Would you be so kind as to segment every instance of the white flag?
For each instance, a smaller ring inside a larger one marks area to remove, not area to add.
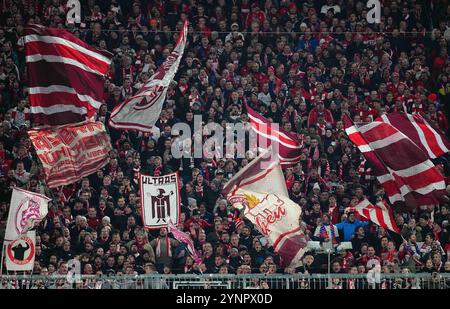
[[[25,234],[44,219],[48,212],[48,203],[51,199],[43,195],[17,188],[13,188],[13,190],[7,224],[5,235],[5,240],[10,241],[17,240],[20,236]]]
[[[174,224],[178,224],[180,219],[180,197],[179,176],[178,172],[167,174],[163,176],[156,177],[147,175],[139,174],[141,198],[141,212],[145,229],[159,229],[163,227],[167,227],[168,222],[165,219],[169,217]]]
[[[299,205],[294,202],[289,198],[283,174],[280,165],[279,161],[271,161],[267,162],[264,157],[267,152],[257,157],[226,184],[223,193],[227,195],[227,199],[238,209],[243,209],[245,217],[251,221],[255,226],[268,240],[269,244],[273,246],[274,250],[281,258],[281,264],[285,267],[298,267],[303,255],[307,250],[306,246],[307,242],[304,234],[299,225],[299,220],[301,213],[301,209]],[[263,162],[270,165],[267,167],[260,164]]]
[[[138,93],[131,97],[115,107],[111,114],[109,125],[114,128],[125,130],[136,130],[149,133],[152,129],[152,127],[157,121],[161,112],[162,107],[166,97],[167,90],[177,71],[185,48],[187,39],[188,24],[186,20],[179,34],[177,43],[172,52],[145,85],[140,89]]]
[[[28,231],[25,235],[13,241],[5,241],[5,245],[6,251],[5,253],[6,267],[8,271],[29,271],[33,270],[34,266],[35,254],[35,248],[36,238],[35,231]]]

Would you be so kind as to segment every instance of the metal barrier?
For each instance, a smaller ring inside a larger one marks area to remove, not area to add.
[[[323,275],[319,274],[303,275],[283,275],[279,274],[271,275],[258,274],[246,275],[222,275],[214,274],[192,275],[161,275],[157,274],[126,276],[80,276],[79,278],[60,275],[41,276],[37,275],[9,275],[0,277],[0,289],[450,289],[450,273],[432,274],[419,273],[417,274],[382,274],[378,277],[369,277],[365,274],[354,275],[344,274]]]

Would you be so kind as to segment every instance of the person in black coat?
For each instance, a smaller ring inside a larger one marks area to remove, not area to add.
[[[244,246],[248,248],[252,248],[253,246],[253,236],[251,236],[251,231],[249,227],[245,226],[242,230],[241,236],[239,240],[239,244],[240,246]]]

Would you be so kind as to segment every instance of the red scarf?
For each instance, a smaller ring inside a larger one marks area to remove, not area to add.
[[[178,88],[180,91],[182,95],[186,95],[189,88],[188,84],[186,83],[184,84],[179,84]]]
[[[364,173],[365,169],[365,167],[364,169],[366,161],[364,158],[360,163],[359,167],[358,168],[358,173],[361,178]]]
[[[204,194],[203,187],[204,186],[198,185],[195,187],[197,193],[198,193],[202,198]]]
[[[138,183],[139,177],[140,167],[133,167],[133,179],[135,183]]]
[[[315,147],[314,151],[312,155],[312,160],[318,160],[320,155],[319,151],[319,147]],[[309,147],[308,150],[308,155],[311,155],[311,147]]]
[[[166,256],[171,258],[172,254],[170,246],[170,242],[169,237],[166,236],[165,238],[166,244]],[[157,237],[156,240],[156,257],[161,257],[161,250],[160,241],[160,237]]]
[[[117,176],[118,170],[118,168],[116,167],[111,167],[110,165],[109,172],[109,176],[111,176],[112,180],[115,180]]]
[[[133,66],[130,66],[129,71],[129,73],[127,74],[126,69],[127,68],[123,68],[122,71],[122,79],[125,80],[126,78],[127,77],[125,76],[130,75],[131,80],[133,81],[133,75],[135,70]]]
[[[138,248],[139,252],[141,252],[144,250],[144,246],[147,244],[147,240],[146,242],[145,238],[141,241],[138,240],[137,236],[135,236],[135,244]]]
[[[162,166],[155,166],[154,171],[154,175],[152,176],[156,177],[158,177],[162,174],[161,173]]]

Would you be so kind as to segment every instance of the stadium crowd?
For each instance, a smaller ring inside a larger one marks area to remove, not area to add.
[[[327,254],[312,250],[303,257],[303,266],[293,269],[280,267],[278,257],[257,230],[224,199],[220,188],[256,155],[248,150],[245,158],[175,159],[170,152],[171,144],[177,141],[177,132],[170,132],[176,122],[192,124],[194,115],[201,115],[203,122],[232,123],[243,122],[250,129],[245,103],[304,141],[304,154],[298,164],[284,170],[290,198],[302,208],[301,227],[309,238],[336,249],[331,256],[331,273],[366,273],[378,261],[384,273],[415,272],[450,272],[450,216],[449,201],[421,207],[412,212],[394,207],[394,214],[401,236],[362,219],[352,208],[364,196],[374,203],[383,197],[383,191],[360,154],[346,137],[341,119],[343,114],[349,114],[355,122],[369,122],[383,113],[393,111],[424,112],[444,134],[449,132],[450,63],[449,59],[450,5],[437,0],[430,6],[424,1],[382,1],[381,23],[369,24],[366,19],[367,10],[365,0],[269,0],[265,1],[233,0],[200,0],[82,1],[81,24],[65,24],[66,9],[64,0],[4,0],[0,7],[0,239],[3,239],[12,187],[17,186],[53,197],[48,216],[38,229],[34,274],[66,274],[68,269],[67,261],[75,257],[80,259],[82,274],[207,273],[327,273]],[[53,190],[46,187],[43,174],[26,131],[33,124],[27,100],[27,75],[23,51],[17,44],[27,22],[68,29],[89,44],[114,52],[113,64],[104,85],[104,105],[100,108],[97,119],[107,124],[112,108],[139,89],[165,59],[176,41],[177,33],[185,19],[189,20],[188,44],[174,82],[170,87],[162,112],[151,134],[108,129],[113,148],[108,166],[77,183]],[[143,230],[137,179],[138,172],[156,176],[179,170],[182,181],[180,229],[190,234],[203,261],[201,265],[194,263],[185,246],[168,235],[166,230]],[[443,174],[449,175],[448,157],[442,157],[433,161]],[[352,250],[338,247],[343,242],[351,242]]]

